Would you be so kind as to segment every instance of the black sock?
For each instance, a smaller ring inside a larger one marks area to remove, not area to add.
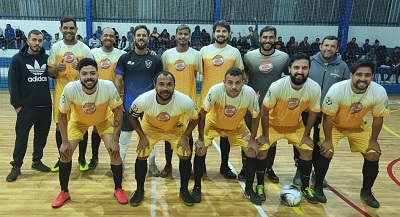
[[[251,158],[247,157],[245,166],[245,170],[246,184],[245,189],[246,191],[251,190],[252,190],[254,179],[255,174],[256,170],[257,160],[256,158]]]
[[[87,149],[88,137],[88,133],[86,130],[86,133],[84,135],[82,140],[80,141],[79,142],[79,155],[78,159],[85,159],[86,149]]]
[[[228,163],[229,156],[230,150],[230,146],[228,138],[220,137],[220,141],[221,157],[221,163],[220,168],[223,169],[227,169],[229,168]]]
[[[300,159],[299,159],[298,163],[298,167],[300,171],[302,185],[302,189],[303,188],[309,187],[310,173],[311,173],[312,165],[312,160],[307,161]]]
[[[172,158],[172,154],[173,152],[171,148],[171,144],[167,141],[165,141],[165,155],[166,163],[170,165],[173,165],[171,164]]]
[[[271,171],[272,170],[272,166],[273,166],[276,154],[276,146],[272,146],[274,147],[270,147],[267,154],[267,159],[266,157],[267,161],[266,168],[267,171]]]
[[[325,158],[323,155],[319,156],[317,161],[314,165],[315,170],[316,178],[315,186],[321,186],[323,185],[323,181],[329,168],[330,162],[331,162],[331,158]]]
[[[189,159],[180,159],[179,162],[179,169],[181,181],[181,185],[180,190],[183,191],[187,191],[188,189],[188,183],[190,178],[191,168],[192,167],[191,163]]]
[[[191,154],[190,154],[188,159],[191,160],[192,159],[193,151],[193,146],[194,144],[193,137],[190,137],[189,140],[189,145],[191,152]]]
[[[137,182],[137,190],[143,190],[144,192],[144,184],[147,171],[147,159],[143,160],[139,160],[137,157],[135,164],[135,178]]]
[[[362,168],[363,178],[363,183],[362,190],[367,191],[371,191],[371,189],[376,179],[379,172],[379,161],[369,161],[365,159],[364,158],[363,170]]]
[[[243,149],[241,149],[242,164],[242,171],[244,171],[246,160],[247,157]]]
[[[319,145],[314,142],[314,145],[312,157],[312,162],[315,169],[315,166],[317,163],[320,156],[322,157],[320,153],[320,149]]]
[[[205,170],[205,156],[201,156],[195,155],[194,160],[194,176],[195,182],[194,187],[198,187],[201,188],[201,179]]]
[[[298,167],[299,156],[300,154],[296,147],[294,145],[293,148],[293,153],[294,157],[293,158],[295,162],[295,166]]]
[[[266,171],[267,164],[267,160],[266,158],[264,159],[257,159],[256,171],[257,181],[258,184],[256,185],[264,185],[265,169]]]
[[[71,173],[72,161],[68,162],[69,163],[64,163],[60,161],[59,164],[59,180],[61,188],[62,191],[67,192],[69,191],[68,188],[70,173]]]
[[[113,174],[113,178],[115,187],[115,191],[116,190],[120,188],[122,188],[122,175],[123,177],[122,173],[123,167],[122,169],[122,164],[118,165],[112,165],[111,163],[111,169]]]
[[[101,139],[98,133],[92,131],[91,137],[92,145],[92,159],[98,159],[98,153],[101,140]]]
[[[62,142],[62,139],[60,131],[56,131],[55,133],[56,143],[58,151],[58,153],[61,146]]]

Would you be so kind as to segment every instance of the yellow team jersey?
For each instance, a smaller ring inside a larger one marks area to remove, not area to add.
[[[365,116],[370,110],[373,117],[382,117],[388,115],[390,112],[388,108],[388,97],[384,88],[380,85],[372,81],[364,94],[355,94],[351,89],[351,80],[346,80],[334,84],[329,90],[322,104],[322,111],[329,116],[333,116],[334,126],[340,128],[350,129],[355,128],[359,128],[363,125]]]
[[[200,50],[203,60],[203,75],[200,102],[201,105],[208,92],[211,87],[216,84],[223,82],[226,71],[232,67],[236,67],[242,70],[245,68],[242,61],[241,55],[238,49],[233,47],[229,45],[223,48],[217,48],[212,44],[204,47]]]
[[[176,90],[174,92],[171,100],[168,104],[164,105],[158,104],[156,98],[157,94],[155,90],[150,90],[138,96],[132,104],[129,110],[129,115],[137,118],[140,114],[144,112],[144,116],[142,120],[142,124],[151,125],[152,127],[167,131],[179,128],[181,128],[187,124],[181,122],[183,116],[185,115],[191,119],[198,119],[198,113],[196,104],[186,95]]]
[[[212,86],[207,95],[202,107],[204,110],[208,112],[207,117],[206,115],[207,122],[211,123],[215,128],[226,130],[234,130],[238,128],[243,120],[248,109],[254,118],[256,118],[260,111],[257,96],[255,92],[250,86],[244,85],[240,93],[237,97],[233,98],[229,97],[226,93],[225,85],[222,83]]]
[[[186,52],[179,52],[174,48],[165,51],[161,57],[163,65],[163,70],[169,71],[174,75],[176,84],[175,89],[187,95],[195,102],[197,101],[196,96],[196,76],[197,72],[202,73],[202,58],[200,52],[190,47]]]
[[[126,53],[125,51],[114,48],[113,51],[109,52],[105,52],[100,48],[95,48],[90,50],[94,58],[98,65],[99,78],[105,80],[109,80],[113,82],[114,84],[115,76],[115,70],[118,60],[120,56]]]
[[[80,81],[76,81],[68,83],[65,87],[62,94],[61,99],[59,103],[59,111],[63,113],[70,113],[70,121],[80,122],[84,124],[89,126],[93,126],[105,121],[113,115],[112,110],[122,104],[122,101],[117,90],[115,86],[111,81],[99,79],[97,85],[96,92],[90,95],[86,94],[82,89],[82,85]]]
[[[90,51],[89,47],[83,43],[79,41],[74,45],[66,45],[62,40],[54,44],[53,44],[49,54],[48,62],[48,66],[55,67],[61,63],[66,64],[66,70],[58,73],[55,80],[55,84],[53,102],[53,116],[56,123],[58,123],[58,109],[60,97],[62,92],[64,88],[69,82],[78,80],[78,70],[72,68],[72,62],[75,60],[79,61],[84,58],[94,58]]]
[[[302,124],[301,119],[301,113],[308,108],[311,112],[320,112],[320,105],[321,89],[319,85],[313,80],[308,78],[300,90],[296,90],[291,87],[290,76],[286,76],[272,83],[263,101],[263,105],[270,109],[269,118],[269,124],[273,126],[290,127],[297,127]]]

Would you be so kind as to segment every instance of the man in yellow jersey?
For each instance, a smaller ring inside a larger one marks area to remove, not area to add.
[[[194,201],[188,190],[188,183],[190,178],[191,164],[189,157],[191,153],[189,145],[189,137],[196,126],[198,122],[198,117],[197,106],[187,95],[175,90],[175,78],[169,71],[161,71],[155,77],[154,85],[155,89],[146,92],[137,97],[133,102],[129,110],[129,120],[134,129],[139,134],[139,142],[137,148],[138,155],[135,164],[135,178],[137,182],[137,188],[130,200],[130,205],[134,206],[138,206],[144,201],[144,186],[147,164],[147,159],[155,144],[161,140],[166,140],[170,142],[171,146],[180,158],[179,162],[180,180],[181,184],[179,198],[188,206],[194,206]],[[189,117],[190,122],[181,122],[183,116]],[[138,118],[144,112],[143,119],[139,122]]]
[[[76,34],[78,29],[76,25],[76,20],[71,17],[65,17],[60,20],[61,27],[59,29],[63,36],[63,40],[53,44],[49,54],[48,63],[48,68],[49,74],[57,74],[55,77],[55,86],[53,100],[53,117],[56,124],[56,138],[57,148],[59,149],[61,145],[61,135],[58,126],[58,115],[59,107],[58,109],[61,94],[66,84],[72,81],[78,80],[78,74],[77,67],[79,60],[88,57],[92,58],[93,57],[88,46],[76,39]],[[80,171],[87,171],[89,168],[86,163],[85,156],[87,144],[87,134],[85,134],[79,146],[79,155],[78,159],[80,167],[79,166]],[[59,169],[59,161],[50,169],[56,173]]]
[[[231,146],[238,146],[242,148],[248,158],[249,163],[244,165],[253,167],[251,168],[246,168],[246,189],[243,195],[256,205],[261,205],[261,199],[252,189],[256,168],[257,158],[266,158],[267,150],[267,144],[259,148],[255,140],[259,123],[259,108],[257,95],[251,87],[244,85],[245,79],[244,72],[238,68],[231,68],[226,72],[224,81],[211,87],[201,109],[198,128],[199,132],[199,139],[196,143],[196,152],[194,165],[195,177],[195,182],[192,195],[195,202],[201,202],[201,180],[205,166],[205,157],[208,147],[212,145],[213,138],[220,136],[226,136]],[[249,110],[252,115],[252,131],[250,132],[244,121],[244,117]],[[257,154],[258,150],[262,151]]]
[[[163,69],[172,73],[176,80],[176,84],[175,89],[189,96],[195,103],[197,102],[196,93],[196,78],[197,72],[202,72],[202,58],[200,52],[190,47],[189,46],[189,41],[191,38],[191,31],[189,26],[185,25],[179,25],[176,30],[176,39],[178,43],[176,48],[172,48],[164,52],[161,57],[163,65]],[[164,178],[172,174],[172,166],[171,162],[172,158],[172,153],[171,144],[166,141],[165,144],[165,152],[166,164],[163,170],[161,171],[160,176]],[[193,138],[190,134],[189,143],[192,152],[193,150]],[[187,121],[187,117],[184,117],[184,120],[181,121]]]
[[[124,204],[128,204],[128,199],[122,188],[122,162],[120,157],[118,140],[122,124],[122,101],[116,88],[112,82],[107,80],[98,79],[97,63],[93,59],[85,58],[78,63],[79,76],[79,80],[67,84],[63,90],[59,104],[59,127],[62,138],[62,144],[60,148],[59,178],[61,190],[58,196],[52,203],[53,208],[61,207],[64,203],[70,199],[68,186],[72,163],[72,155],[86,131],[91,126],[95,126],[103,141],[110,156],[110,162],[115,188],[114,195],[119,203]]]
[[[223,82],[226,71],[232,67],[236,67],[243,70],[244,68],[241,56],[239,50],[229,45],[228,44],[231,32],[230,24],[225,21],[218,21],[213,26],[213,36],[215,40],[214,43],[204,47],[200,50],[203,60],[203,76],[201,93],[200,104],[202,104],[210,88],[214,85]],[[236,179],[236,175],[231,170],[228,165],[228,161],[230,149],[230,145],[228,139],[225,137],[220,137],[221,158],[220,173],[225,177],[231,179]]]
[[[323,129],[323,134],[321,130],[321,154],[315,166],[316,180],[314,190],[318,201],[323,202],[327,201],[323,191],[323,181],[329,167],[330,162],[334,154],[338,147],[338,143],[342,138],[347,137],[351,152],[360,152],[364,158],[364,162],[362,171],[363,177],[363,182],[360,194],[361,199],[369,206],[375,208],[379,208],[380,204],[375,198],[371,190],[379,171],[379,160],[381,153],[381,147],[377,140],[383,124],[383,117],[389,114],[388,103],[388,97],[384,88],[380,85],[372,81],[374,74],[374,64],[369,61],[361,61],[354,64],[351,71],[350,80],[345,80],[337,83],[332,86],[327,93],[322,105],[322,110],[324,114],[322,123]],[[364,118],[370,110],[372,114],[372,131],[367,125]]]
[[[113,29],[109,27],[107,27],[102,30],[101,38],[102,46],[103,47],[91,49],[90,51],[93,55],[94,59],[98,65],[99,78],[104,80],[108,80],[114,82],[115,78],[115,70],[118,60],[120,56],[126,53],[124,50],[114,49],[115,37],[115,33]],[[97,131],[94,127],[91,137],[92,145],[92,157],[88,165],[90,169],[95,169],[97,166],[99,161],[98,158],[98,151],[100,144],[100,137]]]
[[[308,79],[310,68],[310,61],[308,55],[301,53],[297,53],[292,56],[289,68],[290,75],[282,78],[272,83],[265,96],[261,112],[261,118],[262,134],[257,140],[261,144],[267,143],[269,147],[276,145],[278,140],[283,139],[287,139],[289,144],[295,145],[300,153],[300,157],[298,167],[299,167],[302,180],[302,185],[301,189],[308,202],[313,203],[319,203],[316,199],[313,191],[309,186],[310,175],[312,164],[312,158],[313,142],[310,136],[310,132],[313,125],[320,110],[320,104],[319,104],[321,93],[320,86],[315,81]],[[302,122],[301,117],[302,112],[308,108],[309,114],[306,127]]]

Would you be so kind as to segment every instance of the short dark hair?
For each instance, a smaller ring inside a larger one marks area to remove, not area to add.
[[[322,44],[324,44],[324,41],[327,40],[336,40],[338,44],[339,47],[339,39],[335,36],[331,35],[329,36],[324,37],[323,41],[322,39]]]
[[[289,67],[293,66],[292,65],[295,61],[304,59],[308,60],[309,64],[309,67],[311,67],[310,57],[306,54],[302,52],[298,52],[300,53],[297,53],[291,56],[293,57],[290,58],[290,62]]]
[[[227,29],[230,34],[231,31],[230,24],[224,20],[220,20],[222,21],[215,22],[213,26],[213,33],[215,33],[217,27],[220,26],[221,26]]]
[[[166,76],[170,75],[173,79],[174,85],[175,83],[175,78],[173,74],[171,72],[167,71],[161,71],[155,75],[154,80],[154,85],[156,85],[158,78],[160,75]]]
[[[76,27],[76,20],[73,18],[69,16],[67,17],[65,17],[61,18],[60,23],[62,27],[64,23],[69,22],[73,22],[75,27]]]
[[[182,24],[178,26],[176,30],[176,35],[180,29],[181,30],[187,29],[189,32],[190,35],[191,31],[191,30],[189,26],[185,24]]]
[[[150,36],[150,31],[147,27],[146,25],[139,25],[135,27],[134,30],[134,36],[136,36],[136,34],[137,30],[141,29],[145,29],[147,33],[148,36]]]
[[[228,69],[226,73],[225,72],[225,77],[226,79],[227,75],[234,76],[242,76],[243,80],[244,78],[244,72],[240,69],[236,67],[235,67]]]
[[[354,74],[357,70],[358,68],[363,67],[367,67],[371,69],[373,75],[374,73],[375,66],[372,61],[368,60],[359,60],[361,61],[357,61],[354,63],[353,64],[351,68],[351,74]]]
[[[270,26],[266,26],[260,30],[260,36],[259,34],[260,38],[264,32],[273,31],[274,33],[275,38],[277,34],[277,31],[275,27]]]
[[[32,34],[35,35],[41,35],[43,38],[43,35],[41,31],[34,29],[35,30],[31,30],[28,34],[28,40],[30,38]]]
[[[95,60],[91,58],[85,58],[81,60],[80,60],[78,64],[78,71],[80,72],[81,69],[86,66],[94,66],[96,68],[96,72],[98,70],[98,66]]]

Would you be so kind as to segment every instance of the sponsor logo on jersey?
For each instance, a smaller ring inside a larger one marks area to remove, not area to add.
[[[134,65],[136,63],[132,61],[128,61],[127,64],[128,65]]]
[[[68,63],[72,63],[74,61],[75,57],[75,55],[71,52],[66,52],[64,55],[63,60]]]
[[[84,113],[88,114],[92,114],[96,111],[96,107],[94,103],[85,103],[82,108]]]
[[[224,63],[224,59],[221,55],[217,55],[215,56],[214,56],[212,60],[212,64],[215,66],[220,66]]]
[[[150,60],[146,60],[145,63],[146,68],[148,68],[149,69],[152,65],[152,61]]]
[[[169,121],[170,120],[170,116],[167,112],[163,112],[161,113],[156,117],[158,121],[165,122]]]
[[[179,60],[176,61],[174,65],[175,69],[178,71],[182,71],[186,68],[186,64],[185,64],[184,60],[179,59]]]
[[[259,68],[260,72],[264,73],[268,73],[272,71],[273,69],[273,64],[267,60],[264,60],[259,66]]]
[[[300,100],[297,98],[290,98],[288,104],[288,108],[289,110],[293,110],[297,108],[300,104]]]
[[[236,111],[236,107],[235,107],[231,105],[226,105],[224,109],[224,113],[227,117],[231,117],[235,115]]]
[[[100,61],[100,67],[104,69],[108,69],[111,65],[111,61],[107,58],[103,59]]]
[[[361,111],[363,107],[361,103],[359,102],[355,102],[357,103],[353,103],[350,108],[350,113],[353,114],[357,113]]]

